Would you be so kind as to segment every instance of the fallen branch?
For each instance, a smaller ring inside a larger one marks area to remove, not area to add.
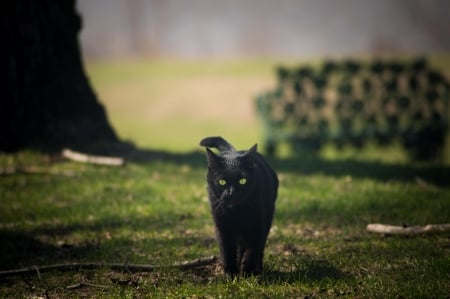
[[[112,166],[122,166],[125,164],[125,160],[123,158],[119,157],[112,157],[100,156],[90,155],[78,152],[68,149],[64,149],[62,152],[63,157],[76,162],[87,163],[92,164]]]
[[[407,235],[411,235],[429,233],[441,232],[446,231],[450,231],[450,224],[431,224],[424,226],[397,226],[382,224],[367,224],[367,231],[371,232],[390,235],[392,234]]]
[[[81,282],[71,285],[67,286],[66,289],[71,290],[86,287],[104,288],[107,288],[107,286],[101,285],[92,284],[87,282]]]
[[[33,266],[20,269],[16,269],[3,271],[0,271],[0,278],[20,275],[33,274],[35,273],[40,276],[42,272],[57,271],[76,271],[82,269],[86,270],[105,269],[109,269],[115,271],[142,272],[153,272],[160,269],[172,269],[187,270],[209,265],[215,263],[217,259],[214,255],[209,257],[204,257],[189,261],[185,261],[180,263],[176,263],[168,266],[159,266],[140,264],[130,264],[108,263],[69,263],[49,265],[39,266]]]
[[[41,175],[39,174],[48,175],[63,176],[72,177],[77,175],[74,171],[66,170],[60,171],[42,167],[30,166],[27,167],[16,167],[0,168],[0,176],[4,175],[4,176],[8,175],[23,174],[27,174],[34,175],[32,174]]]

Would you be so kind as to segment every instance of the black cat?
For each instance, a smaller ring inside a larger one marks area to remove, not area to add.
[[[274,171],[257,151],[256,144],[247,151],[236,151],[234,147],[221,137],[206,137],[199,144],[206,147],[208,162],[207,183],[212,215],[216,226],[216,233],[223,262],[224,272],[231,275],[256,275],[261,273],[264,248],[272,222],[277,194],[278,184],[278,178]],[[208,148],[217,148],[221,153],[217,155]]]

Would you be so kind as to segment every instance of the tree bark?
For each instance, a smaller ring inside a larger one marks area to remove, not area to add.
[[[117,142],[118,138],[108,121],[105,110],[98,101],[88,81],[83,68],[78,38],[81,27],[81,19],[75,9],[75,0],[6,0],[1,3],[2,11],[1,29],[4,52],[1,56],[4,77],[0,107],[0,151],[13,151],[28,147],[46,150],[59,150],[64,147],[78,148],[90,144]]]

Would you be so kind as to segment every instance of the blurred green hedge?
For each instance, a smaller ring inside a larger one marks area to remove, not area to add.
[[[317,152],[327,142],[333,142],[338,148],[346,144],[350,144],[357,148],[361,148],[371,139],[382,145],[386,145],[398,139],[414,159],[425,160],[435,158],[443,148],[448,127],[450,84],[443,74],[432,69],[425,58],[421,57],[407,61],[388,60],[359,61],[355,60],[335,61],[324,61],[319,67],[299,66],[295,68],[277,67],[278,86],[275,90],[259,95],[256,99],[257,110],[263,119],[266,151],[269,155],[274,155],[280,142],[288,142],[296,152]]]

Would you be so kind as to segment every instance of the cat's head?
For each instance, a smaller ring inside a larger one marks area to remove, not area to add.
[[[206,149],[208,160],[208,171],[207,178],[209,190],[215,195],[211,200],[214,209],[226,210],[240,205],[249,199],[255,187],[255,170],[254,161],[257,154],[257,147],[256,143],[253,147],[246,151],[234,151],[224,152],[220,155],[216,154],[208,148]]]

